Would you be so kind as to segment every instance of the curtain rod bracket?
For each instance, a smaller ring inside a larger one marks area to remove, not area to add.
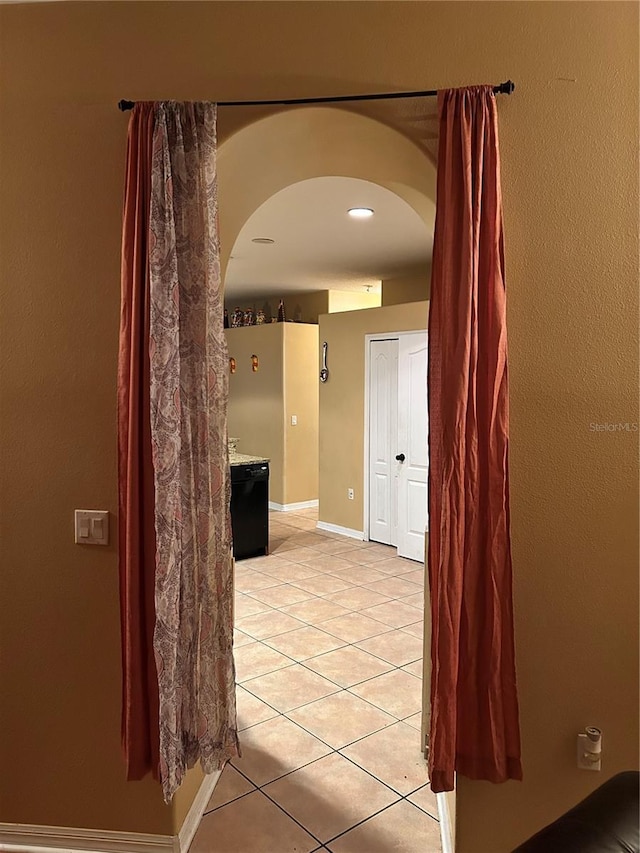
[[[417,97],[432,97],[437,96],[439,90],[385,93],[346,96],[301,98],[277,100],[249,101],[228,101],[217,102],[217,106],[245,106],[294,105],[350,102],[370,100],[387,100]],[[493,88],[493,93],[498,94],[512,94],[515,89],[514,81],[509,80]],[[122,111],[132,110],[136,102],[123,99],[118,102],[118,108]]]

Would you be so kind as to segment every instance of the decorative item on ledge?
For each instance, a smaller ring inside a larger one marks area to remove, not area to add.
[[[224,312],[224,319],[223,324],[224,328],[229,328],[230,324],[228,311],[225,307]]]
[[[252,371],[257,373],[259,365],[259,361],[257,355],[253,354],[251,357]]]
[[[243,326],[250,326],[254,325],[254,313],[252,308],[249,308],[244,311],[243,322]]]
[[[241,308],[238,305],[234,310],[231,320],[231,328],[237,328],[243,326],[243,313]]]
[[[282,299],[280,299],[277,315],[278,322],[286,322],[286,315],[284,303]]]
[[[235,358],[231,357],[230,356],[229,361],[230,373],[233,374],[236,372],[236,362]]]
[[[255,323],[257,325],[261,325],[265,323],[265,314],[263,310],[261,309],[256,310]]]

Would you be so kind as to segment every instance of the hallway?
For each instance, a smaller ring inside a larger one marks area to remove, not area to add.
[[[393,548],[369,542],[361,542],[316,529],[317,510],[270,514],[270,555],[239,562],[236,567],[236,621],[235,640],[238,716],[242,755],[225,768],[190,849],[192,853],[384,853],[435,853],[441,850],[436,799],[430,789],[420,743],[423,606],[423,565],[397,558]]]

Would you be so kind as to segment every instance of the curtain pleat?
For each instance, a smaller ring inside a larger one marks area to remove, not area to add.
[[[148,339],[149,335],[149,284],[148,241],[154,111],[152,103],[138,103],[129,122],[123,221],[121,281],[121,311],[118,376],[119,550],[121,636],[123,681],[121,734],[128,780],[142,779],[150,770],[158,779],[159,767],[158,683],[153,650],[153,635],[155,623],[155,558],[156,546],[154,513],[155,495],[151,449]]]
[[[522,778],[515,668],[509,514],[508,445],[509,428],[505,288],[498,132],[495,99],[490,86],[439,92],[440,123],[436,222],[433,257],[429,325],[429,545],[428,564],[432,611],[431,680],[430,780],[434,792],[453,790],[455,771],[471,778],[497,782]]]

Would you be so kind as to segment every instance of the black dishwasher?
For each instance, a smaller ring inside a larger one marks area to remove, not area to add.
[[[268,553],[268,492],[269,466],[267,462],[231,465],[231,514],[233,541],[233,551],[235,559],[239,560]]]

